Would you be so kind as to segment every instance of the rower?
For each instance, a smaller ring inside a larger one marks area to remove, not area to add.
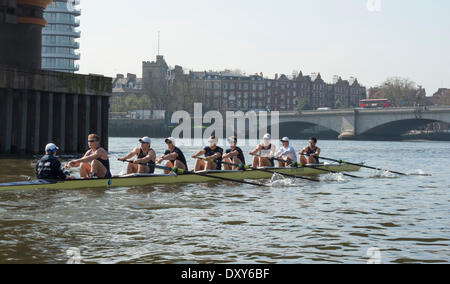
[[[88,137],[88,145],[90,149],[85,154],[81,159],[74,160],[69,162],[66,166],[68,168],[76,167],[80,167],[80,174],[81,178],[91,178],[95,177],[100,178],[106,178],[108,179],[112,177],[110,170],[110,163],[107,151],[100,146],[100,137],[95,134],[90,134]]]
[[[296,152],[292,146],[290,146],[290,142],[288,137],[285,137],[281,139],[282,146],[279,150],[275,155],[276,158],[286,161],[287,162],[279,161],[278,163],[280,168],[281,167],[287,167],[292,164],[297,162],[297,157]]]
[[[74,179],[62,170],[60,161],[56,157],[57,152],[59,149],[54,143],[48,143],[45,148],[45,155],[37,162],[35,170],[36,170],[36,179],[55,180],[59,180]]]
[[[320,163],[319,158],[321,150],[316,146],[317,144],[317,138],[313,137],[309,138],[309,143],[310,145],[306,147],[301,151],[299,152],[301,165],[302,164],[318,164]]]
[[[196,159],[195,168],[195,172],[207,170],[221,170],[222,164],[223,149],[217,146],[219,140],[215,136],[211,136],[208,141],[208,146],[198,152],[191,157]],[[203,154],[205,158],[205,161],[201,159],[197,159],[202,156]]]
[[[139,140],[141,146],[136,148],[131,152],[123,157],[117,160],[124,162],[133,157],[138,157],[127,165],[127,175],[135,173],[146,174],[153,174],[155,170],[156,153],[151,147],[151,139],[148,137],[144,137]]]
[[[230,147],[222,157],[223,161],[227,163],[231,163],[236,165],[237,166],[228,165],[224,165],[225,170],[236,170],[240,167],[237,165],[245,165],[245,158],[243,152],[241,148],[237,147],[237,137],[233,136],[228,138],[229,147]]]
[[[185,157],[183,153],[175,144],[175,140],[173,137],[165,138],[165,142],[168,148],[163,156],[162,156],[155,162],[160,165],[163,161],[167,161],[164,167],[181,169],[187,171],[188,171],[188,168],[187,163]],[[166,174],[170,174],[170,170],[164,170],[165,175]]]
[[[264,167],[274,167],[274,162],[273,158],[275,154],[276,150],[276,146],[275,145],[271,143],[271,135],[269,134],[265,134],[263,138],[263,143],[258,145],[251,153],[250,151],[250,155],[254,156],[253,159],[252,166],[253,168]]]

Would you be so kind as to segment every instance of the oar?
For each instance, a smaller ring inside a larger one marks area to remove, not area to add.
[[[251,167],[247,165],[241,164],[236,164],[224,162],[222,161],[221,163],[225,165],[227,165],[237,167],[241,170],[252,170],[270,173],[274,174],[275,173],[288,177],[301,179],[316,182],[320,182],[320,180],[306,177],[288,174],[282,173],[268,169],[258,168]],[[206,160],[208,159],[202,158],[196,158],[199,159]]]
[[[222,177],[209,175],[209,174],[193,172],[194,171],[186,171],[182,169],[176,168],[165,167],[165,166],[154,165],[154,167],[158,169],[167,170],[181,175],[186,174],[192,174],[206,177],[216,179],[232,182],[253,185],[262,187],[266,187],[267,185],[256,183],[238,180]],[[128,160],[124,161],[130,163],[134,163],[134,161]],[[137,163],[140,164],[146,165],[148,164],[141,163]]]
[[[346,164],[351,165],[358,166],[366,168],[380,171],[384,171],[392,173],[399,175],[405,176],[412,175],[422,175],[420,174],[408,174],[395,171],[388,170],[374,167],[368,166],[361,164],[352,163],[341,160],[339,160],[323,157],[321,155],[320,159],[336,162],[340,164]],[[307,156],[309,156],[308,154]]]
[[[336,174],[337,172],[331,170],[320,168],[313,166],[302,164],[300,164],[292,162],[285,160],[274,158],[274,160],[275,160],[286,163],[290,165],[300,166],[301,169],[302,167],[314,169],[316,170],[325,172],[332,173]],[[361,177],[349,174],[343,173],[341,173],[345,176],[351,177],[354,178],[363,178]]]

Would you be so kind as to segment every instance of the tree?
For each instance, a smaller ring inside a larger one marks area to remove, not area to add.
[[[418,104],[423,105],[425,104],[426,95],[425,90],[417,86],[415,82],[409,80],[409,79],[397,77],[393,77],[387,79],[377,90],[374,94],[371,95],[370,99],[390,99],[394,107],[414,106]]]
[[[111,99],[111,112],[123,112],[124,110],[124,105],[123,100],[121,96],[112,96]]]
[[[142,95],[141,98],[138,99],[138,104],[140,109],[151,109],[151,101],[148,95]]]
[[[129,111],[137,110],[139,105],[139,103],[136,95],[132,94],[129,94],[125,99],[125,104],[127,108],[128,112]]]
[[[303,109],[304,111],[307,105],[307,100],[304,98],[300,98],[297,102],[297,111],[301,116]]]

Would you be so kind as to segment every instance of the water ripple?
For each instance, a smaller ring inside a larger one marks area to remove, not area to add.
[[[321,141],[321,147],[329,156],[352,161],[360,161],[363,157],[368,165],[376,165],[413,174],[433,173],[433,176],[393,176],[388,173],[363,169],[357,174],[365,179],[354,179],[338,174],[322,175],[320,184],[274,175],[271,181],[263,181],[272,187],[265,188],[225,182],[185,185],[163,185],[144,187],[117,188],[108,190],[100,189],[11,192],[0,192],[0,263],[63,263],[67,261],[66,250],[71,247],[79,247],[84,263],[307,263],[366,263],[368,248],[379,248],[383,263],[448,263],[450,259],[450,216],[450,187],[449,183],[450,169],[441,166],[450,159],[450,143],[435,143],[426,157],[421,157],[421,169],[417,169],[417,154],[430,144],[416,143],[395,143],[396,150],[388,157],[378,149],[393,147],[391,143],[377,142],[351,142]],[[20,175],[29,176],[34,173],[29,160],[0,160],[0,177],[7,181],[21,180],[18,169],[26,169]],[[109,141],[115,155],[123,155],[136,140],[120,138]],[[121,172],[123,164],[111,160],[113,173]],[[155,139],[155,151],[162,152],[163,140]],[[188,157],[198,149],[188,146],[185,151]],[[303,145],[303,141],[292,141],[296,149]],[[250,147],[243,147],[245,153]]]

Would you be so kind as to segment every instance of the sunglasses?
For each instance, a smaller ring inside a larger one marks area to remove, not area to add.
[[[99,142],[98,141],[94,140],[88,140],[89,143]]]
[[[171,143],[173,142],[169,141],[164,142],[168,145],[173,144]]]

